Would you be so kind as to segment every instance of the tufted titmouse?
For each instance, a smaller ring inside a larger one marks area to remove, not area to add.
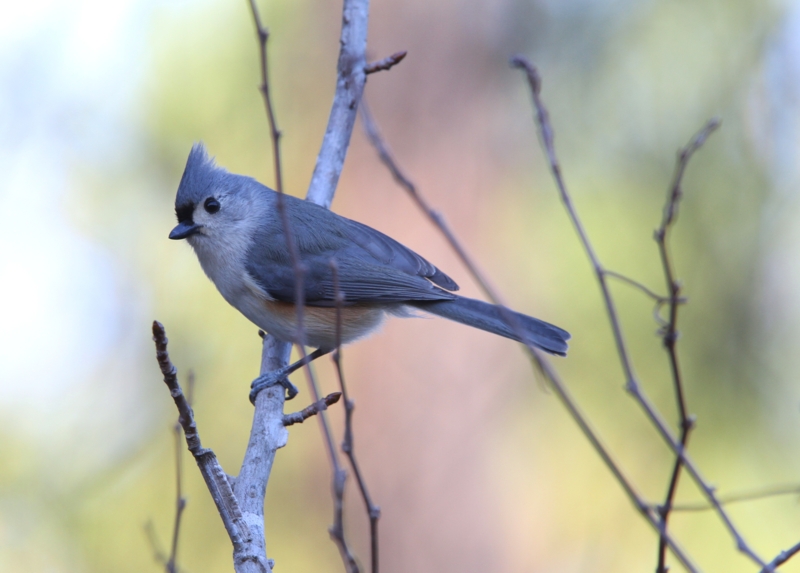
[[[459,287],[451,278],[408,248],[376,230],[343,217],[313,203],[285,195],[285,208],[305,272],[303,283],[305,306],[303,322],[306,344],[318,348],[306,362],[335,349],[337,342],[337,310],[341,311],[341,343],[347,343],[366,336],[378,327],[386,314],[410,317],[416,309],[427,312],[521,342],[520,334],[532,345],[553,354],[566,355],[569,333],[549,323],[487,303],[453,294]],[[175,206],[178,224],[170,233],[169,239],[186,239],[195,251],[202,268],[226,300],[260,328],[285,342],[296,340],[295,271],[277,207],[277,193],[248,177],[232,174],[214,164],[201,144],[193,145],[177,193]],[[305,362],[300,362],[254,381],[252,397],[262,388],[278,383],[286,385],[291,397],[296,392],[285,378]],[[345,301],[337,306],[331,260],[336,260],[339,289]]]

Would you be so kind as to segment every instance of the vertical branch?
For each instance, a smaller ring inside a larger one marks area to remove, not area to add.
[[[329,121],[306,198],[325,207],[330,207],[343,165],[365,81],[367,23],[369,0],[344,0],[340,52],[337,70],[337,85]],[[261,56],[262,90],[272,133],[279,192],[277,206],[282,222],[284,235],[291,258],[295,276],[295,304],[297,315],[296,342],[303,360],[310,390],[315,402],[319,402],[320,394],[310,366],[304,344],[304,307],[305,303],[303,281],[306,269],[302,261],[283,198],[280,176],[278,144],[280,133],[276,127],[268,87],[266,45],[268,34],[261,24],[254,0],[249,0],[258,35]],[[340,551],[348,571],[357,573],[358,565],[345,540],[343,525],[343,499],[346,474],[338,460],[327,418],[324,412],[319,412],[319,421],[333,471],[334,525],[330,532]]]
[[[340,41],[341,46],[337,67],[337,83],[335,95],[326,130],[309,187],[307,199],[322,206],[330,207],[344,162],[366,80],[366,49],[369,7],[369,0],[344,0]]]
[[[259,48],[261,75],[261,82],[259,89],[263,97],[269,124],[273,150],[274,170],[276,182],[276,189],[279,193],[283,193],[282,168],[280,149],[280,139],[282,134],[277,126],[269,86],[267,47],[269,36],[269,30],[263,26],[260,17],[255,0],[248,0],[251,10],[259,43]]]
[[[369,0],[344,0],[337,72],[337,83],[328,123],[307,194],[306,199],[327,208],[331,205],[348,149],[357,112],[366,80],[366,49],[369,7]],[[342,521],[343,498],[346,473],[339,464],[326,417],[322,411],[320,420],[332,464],[335,513],[335,523],[330,531],[339,548],[349,572],[358,572],[358,566],[345,541]],[[316,400],[319,395],[313,377],[308,376]],[[310,376],[311,370],[306,365],[306,371]]]
[[[176,495],[176,509],[170,554],[169,558],[166,564],[166,570],[170,573],[177,573],[177,557],[181,523],[187,501],[183,494],[182,447],[182,429],[180,419],[174,424],[173,431],[175,442]],[[188,381],[187,402],[191,406],[193,402],[193,398],[195,383],[194,372],[190,370],[188,374]]]
[[[336,348],[333,354],[333,358],[345,406],[345,426],[342,450],[347,456],[356,478],[367,513],[370,525],[371,569],[371,573],[379,573],[378,522],[380,515],[380,508],[373,503],[355,455],[352,425],[352,418],[355,407],[354,401],[350,399],[346,387],[341,355],[342,323],[341,313],[345,300],[344,294],[339,288],[338,266],[335,259],[331,259],[330,264],[333,277],[337,317],[336,324]]]
[[[187,501],[183,495],[182,486],[182,430],[179,422],[176,422],[173,429],[173,433],[175,442],[174,446],[176,451],[175,457],[176,479],[176,508],[170,554],[164,569],[169,573],[176,573],[177,569],[177,557],[181,520]]]
[[[679,154],[674,177],[665,204],[661,226],[653,233],[658,246],[668,292],[669,318],[663,330],[662,340],[669,358],[679,419],[680,436],[679,440],[681,449],[686,450],[690,433],[694,426],[694,418],[688,415],[676,346],[678,337],[677,324],[678,308],[682,301],[680,297],[681,284],[676,278],[668,247],[667,236],[676,219],[679,202],[682,197],[682,179],[689,161],[692,156],[719,125],[718,119],[712,119],[706,125]],[[659,507],[658,511],[664,531],[666,531],[670,512],[673,506],[682,466],[681,456],[676,456],[664,503]],[[667,573],[666,559],[667,545],[666,540],[662,534],[659,541],[657,573]]]
[[[264,528],[264,499],[276,450],[284,446],[289,435],[283,424],[284,393],[282,386],[262,390],[255,398],[253,423],[248,445],[234,489],[238,498],[242,501],[243,509],[254,531],[252,543],[254,552],[261,552],[266,560],[266,542]],[[282,222],[288,247],[294,253],[293,235],[289,232],[289,223],[283,195],[282,166],[280,147],[281,133],[277,127],[269,83],[267,44],[270,34],[262,24],[255,0],[248,0],[256,31],[259,48],[261,83],[259,89],[263,98],[271,134],[273,163],[278,194],[277,206]],[[260,375],[287,366],[292,346],[268,336],[263,338]],[[302,292],[302,269],[296,264],[297,273],[301,279],[295,287]],[[298,307],[298,325],[302,326],[302,303]],[[302,341],[302,332],[298,332],[298,338]],[[267,561],[267,565],[271,571],[271,561]]]
[[[346,482],[346,472],[337,462],[335,466],[333,480],[334,510],[334,523],[329,529],[329,533],[332,539],[337,546],[348,573],[360,573],[358,562],[346,542],[344,530],[344,494]]]
[[[182,426],[179,418],[173,426],[175,456],[176,510],[174,519],[170,552],[169,556],[165,555],[159,545],[152,521],[148,521],[145,526],[145,532],[153,549],[155,559],[163,566],[166,573],[174,573],[178,572],[177,559],[178,546],[183,513],[186,507],[187,501],[183,495],[182,446]],[[193,401],[194,381],[194,373],[190,370],[188,374],[188,384],[187,401],[190,407]]]
[[[288,434],[283,424],[284,390],[282,386],[274,386],[261,391],[256,397],[251,433],[239,473],[233,485],[234,492],[241,505],[241,509],[252,531],[251,543],[253,552],[259,552],[266,557],[266,542],[264,528],[264,498],[276,452],[287,444]],[[263,341],[262,360],[260,371],[263,374],[281,367],[288,362],[291,346],[280,342],[271,337],[265,337]],[[269,565],[271,570],[271,560],[266,560]]]
[[[281,132],[277,127],[275,114],[272,103],[268,72],[267,42],[269,38],[269,32],[262,24],[255,0],[248,0],[256,29],[259,45],[260,67],[262,82],[259,88],[264,100],[272,141],[273,160],[276,180],[277,200],[277,207],[282,223],[284,235],[294,268],[295,280],[295,303],[297,315],[297,324],[296,341],[305,359],[304,343],[305,339],[303,328],[304,302],[303,280],[306,270],[300,258],[295,236],[292,230],[283,195],[283,190],[280,145]]]
[[[511,65],[524,71],[529,84],[535,110],[536,118],[550,170],[570,219],[589,258],[601,290],[618,353],[626,380],[626,389],[634,398],[663,439],[676,454],[699,488],[714,507],[718,515],[735,541],[738,550],[749,557],[754,562],[762,567],[766,564],[749,546],[732,521],[727,512],[718,501],[713,487],[704,479],[699,470],[643,391],[634,373],[627,348],[623,336],[616,308],[607,283],[607,273],[596,254],[574,206],[565,184],[553,142],[554,136],[548,113],[540,97],[541,81],[538,72],[532,64],[522,56],[515,56],[511,61]]]

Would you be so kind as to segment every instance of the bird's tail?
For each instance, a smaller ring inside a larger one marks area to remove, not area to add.
[[[429,313],[521,342],[526,342],[549,353],[565,356],[568,348],[567,341],[571,336],[567,331],[538,319],[481,301],[464,297],[458,297],[452,300],[415,302],[414,307]]]

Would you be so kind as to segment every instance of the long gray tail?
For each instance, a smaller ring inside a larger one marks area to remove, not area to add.
[[[411,304],[416,308],[454,321],[518,341],[523,342],[518,333],[522,334],[528,343],[549,353],[565,356],[568,348],[567,341],[571,336],[567,331],[541,320],[481,301],[464,297],[459,297],[453,300],[416,302]]]

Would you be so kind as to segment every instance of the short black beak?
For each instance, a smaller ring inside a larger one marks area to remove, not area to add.
[[[196,233],[200,230],[201,226],[193,223],[194,222],[181,222],[169,233],[169,238],[173,240],[177,240],[184,239]]]

